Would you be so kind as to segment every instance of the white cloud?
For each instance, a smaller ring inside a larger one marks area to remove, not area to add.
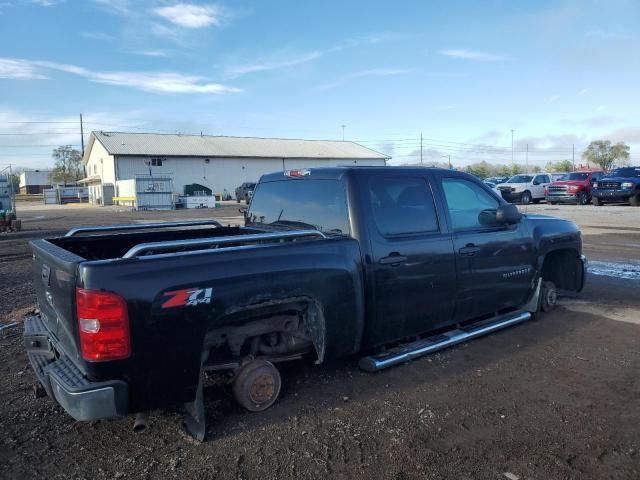
[[[80,76],[93,82],[111,85],[123,86],[154,93],[217,94],[234,93],[242,91],[240,89],[223,85],[218,83],[208,82],[204,77],[170,72],[103,72],[91,70],[75,65],[44,61],[32,61],[20,59],[6,59],[0,58],[0,78],[2,78],[2,71],[6,72],[4,78],[18,78],[22,79],[47,78],[40,72],[48,70],[60,71]]]
[[[93,0],[96,4],[111,12],[112,13],[127,16],[135,12],[132,8],[130,0]]]
[[[232,75],[242,75],[255,72],[275,70],[293,66],[312,61],[321,57],[323,53],[319,51],[315,51],[285,58],[280,58],[272,60],[262,61],[243,65],[233,66],[227,69],[227,72]]]
[[[507,59],[504,56],[492,53],[486,52],[476,51],[464,49],[449,49],[440,51],[440,54],[451,58],[458,59],[470,60],[479,61],[500,61]]]
[[[48,77],[38,71],[37,67],[28,61],[18,59],[0,58],[0,79],[18,79],[22,80],[45,79]]]
[[[63,2],[65,0],[31,0],[31,3],[46,7],[54,6],[55,5]]]
[[[115,39],[115,37],[111,35],[101,32],[81,32],[80,34],[83,38],[92,40],[96,40],[111,41]]]
[[[583,88],[578,94],[578,96],[581,96],[585,94],[589,91],[589,88]]]
[[[550,97],[549,96],[548,103],[555,103],[560,97],[560,95],[557,95],[557,94]]]
[[[213,5],[197,5],[180,3],[175,5],[157,8],[153,10],[153,13],[176,25],[186,28],[203,28],[215,25],[219,25],[220,21],[219,14],[219,8]]]
[[[320,85],[314,88],[318,90],[326,90],[334,88],[344,83],[353,79],[367,77],[384,77],[401,75],[413,72],[413,69],[397,68],[374,68],[355,72],[345,75],[334,82]]]
[[[604,105],[601,105],[596,108],[596,112],[601,112],[607,109],[606,108]]]
[[[202,77],[170,73],[128,72],[97,72],[92,74],[88,77],[90,81],[106,84],[130,87],[145,91],[157,93],[199,93],[212,94],[235,93],[241,91],[240,89],[226,86],[216,83],[207,83]]]
[[[138,51],[133,51],[127,52],[131,54],[138,55],[152,57],[164,57],[169,56],[167,52],[163,50],[142,50]]]

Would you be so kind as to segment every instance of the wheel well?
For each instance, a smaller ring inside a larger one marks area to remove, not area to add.
[[[541,272],[543,280],[553,282],[558,290],[573,291],[578,291],[582,282],[582,267],[578,253],[575,249],[560,249],[549,252],[545,255]]]
[[[313,299],[297,298],[295,299],[272,300],[237,308],[217,320],[216,324],[221,326],[207,331],[204,343],[204,352],[212,362],[233,361],[243,357],[260,355],[265,356],[309,353],[315,351],[318,361],[322,360],[324,353],[324,322],[321,310]]]

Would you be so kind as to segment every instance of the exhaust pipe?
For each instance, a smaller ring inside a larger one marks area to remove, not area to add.
[[[148,426],[148,412],[140,412],[137,413],[134,421],[133,430],[136,433],[142,433],[146,431]]]
[[[421,340],[399,348],[394,351],[361,358],[359,362],[359,368],[369,372],[374,372],[409,361],[414,359],[475,338],[488,334],[531,319],[531,312],[518,312],[499,317],[492,321],[475,326],[471,325],[461,330],[454,330],[443,334],[435,338]]]

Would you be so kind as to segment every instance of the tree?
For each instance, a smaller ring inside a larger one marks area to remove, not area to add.
[[[542,172],[542,168],[536,165],[532,167],[531,172],[534,173],[538,173]]]
[[[474,175],[482,179],[486,178],[490,176],[493,169],[491,165],[490,165],[485,161],[480,162],[472,164],[467,166],[465,169],[466,172]]]
[[[611,141],[596,140],[591,142],[587,148],[582,154],[582,158],[589,162],[594,163],[606,171],[608,171],[616,164],[623,164],[627,162],[629,158],[629,153],[630,147],[623,142],[619,142],[614,145],[612,145]]]
[[[573,171],[573,165],[572,161],[568,160],[562,160],[555,162],[548,162],[545,167],[548,172],[569,172]]]
[[[79,180],[84,177],[81,153],[77,150],[68,145],[57,147],[51,154],[55,162],[55,166],[49,176],[52,183],[62,183],[65,185],[68,183],[75,183]]]

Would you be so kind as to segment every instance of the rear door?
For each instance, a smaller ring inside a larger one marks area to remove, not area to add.
[[[443,174],[439,183],[447,208],[449,225],[453,233],[453,243],[455,252],[457,276],[456,321],[462,321],[497,312],[503,309],[519,305],[525,302],[532,289],[534,270],[533,242],[523,221],[515,225],[498,225],[495,218],[496,210],[501,202],[481,183],[469,177],[450,174]]]
[[[438,216],[431,186],[427,176],[416,174],[388,174],[382,170],[365,175],[360,175],[360,196],[371,244],[371,256],[368,260],[368,281],[370,288],[369,316],[365,341],[368,345],[378,344],[427,331],[449,323],[453,314],[455,289],[455,268],[451,236],[443,227],[444,223]]]

